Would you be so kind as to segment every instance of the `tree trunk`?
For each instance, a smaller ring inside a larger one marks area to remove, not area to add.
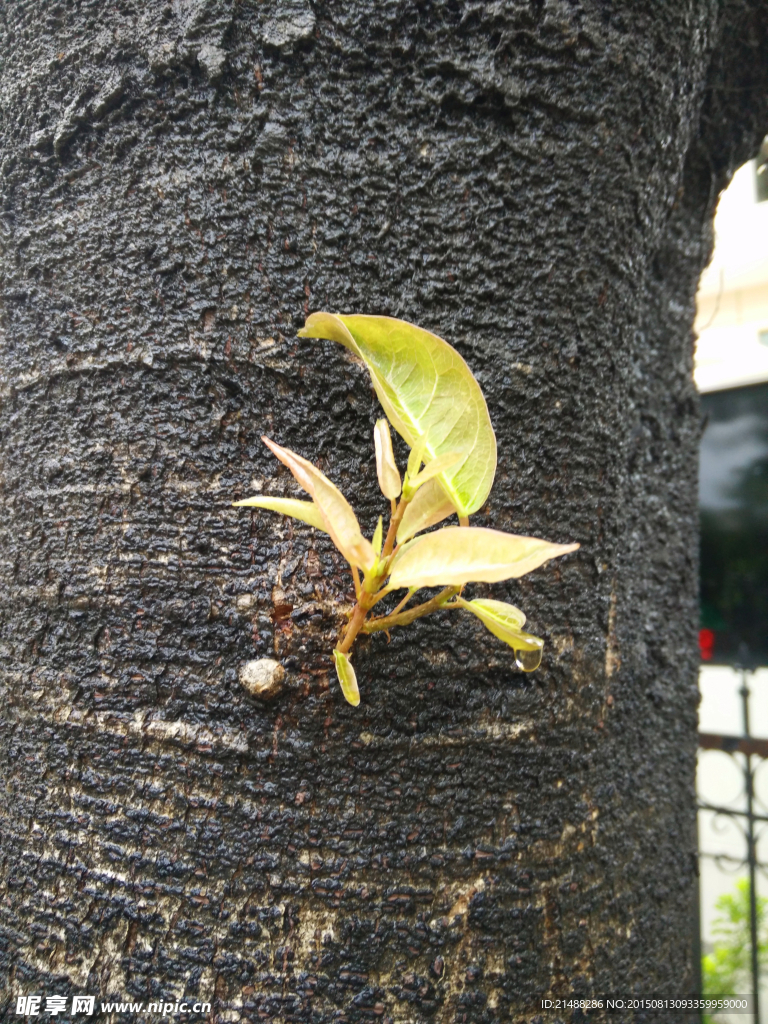
[[[388,1021],[531,1021],[543,997],[691,994],[694,988],[696,669],[696,466],[700,416],[691,375],[694,292],[710,249],[716,195],[768,128],[768,20],[765,3],[711,0],[380,3],[289,0],[49,5],[16,0],[2,11],[2,334],[3,556],[0,836],[0,950],[9,1016],[20,993],[212,1002],[211,1020]],[[363,642],[354,654],[363,703],[345,705],[328,657],[350,603],[351,579],[325,534],[229,503],[257,491],[294,495],[293,484],[258,439],[263,432],[319,464],[350,498],[370,536],[381,508],[371,430],[380,411],[364,371],[333,343],[297,340],[296,330],[313,309],[390,314],[432,329],[460,349],[484,388],[500,446],[499,475],[477,524],[583,544],[580,551],[519,581],[474,590],[520,604],[547,645],[541,671],[526,677],[476,620],[447,613]],[[269,701],[251,695],[252,662],[270,658],[286,669],[281,691]]]

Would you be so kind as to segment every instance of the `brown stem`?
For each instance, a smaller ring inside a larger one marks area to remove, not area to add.
[[[355,607],[348,623],[342,640],[337,649],[342,653],[348,653],[352,645],[364,622],[365,618],[369,611],[358,602]]]
[[[393,610],[390,614],[391,616],[397,615],[401,610],[412,598],[417,590],[409,590],[409,591]]]
[[[406,508],[409,502],[401,498],[391,518],[384,546],[382,550],[381,559],[383,561],[391,555],[394,545],[398,528],[401,522]]]
[[[460,587],[448,587],[430,600],[407,611],[397,614],[393,612],[389,615],[376,618],[365,624],[361,623],[362,630],[366,633],[370,633],[383,630],[387,630],[395,626],[406,625],[423,616],[438,610],[444,606],[445,602],[449,600],[459,592]]]
[[[374,606],[391,592],[391,587],[384,587],[372,595],[371,593],[365,600],[365,605],[367,610],[370,611]]]
[[[361,585],[357,567],[352,567],[357,600],[354,610],[348,622],[341,642],[337,648],[341,653],[348,654],[357,635],[364,627],[366,617],[373,606],[376,602],[385,596],[384,591],[369,593]],[[395,508],[394,500],[392,503],[393,513],[391,517],[386,540],[379,561],[384,565],[392,553],[397,532],[408,502],[402,499]],[[375,584],[380,586],[381,578]],[[402,607],[405,602],[401,602],[398,608]],[[454,596],[452,591],[449,596]],[[383,572],[382,578],[386,577]]]

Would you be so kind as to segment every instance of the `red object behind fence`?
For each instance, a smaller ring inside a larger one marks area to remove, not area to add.
[[[712,660],[714,651],[715,635],[713,631],[707,628],[699,630],[699,644],[701,659],[705,661]]]

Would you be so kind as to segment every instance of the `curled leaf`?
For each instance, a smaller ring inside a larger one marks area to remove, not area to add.
[[[337,649],[334,649],[333,654],[337,673],[343,694],[348,703],[353,706],[358,706],[360,702],[360,695],[355,673],[348,656]]]
[[[371,375],[373,385],[390,422],[412,448],[424,441],[423,461],[427,463],[448,452],[461,452],[464,458],[441,471],[438,478],[459,515],[467,516],[482,506],[490,491],[496,468],[496,441],[485,400],[477,382],[461,356],[444,340],[412,324],[394,318],[371,316],[338,316],[324,312],[310,315],[299,336],[332,339],[348,348],[364,361]]]
[[[311,495],[324,523],[324,528],[347,561],[368,573],[376,561],[376,556],[371,544],[362,534],[355,513],[338,488],[313,464],[290,450],[282,447],[266,437],[261,438],[281,462],[287,466],[303,489]]]
[[[515,606],[505,602],[488,599],[475,599],[471,601],[467,601],[460,597],[456,597],[456,603],[475,614],[487,627],[492,633],[501,639],[505,639],[504,632],[519,631],[525,623],[526,617],[524,613]]]
[[[418,488],[465,457],[461,452],[449,452],[431,461],[421,472],[417,472],[413,477],[409,476],[406,481],[404,488],[408,495],[414,494]]]
[[[426,438],[422,436],[416,442],[409,453],[407,464],[407,474],[413,478],[417,475],[424,460],[426,444]]]
[[[419,488],[411,502],[407,505],[397,532],[397,544],[402,544],[421,531],[442,521],[455,512],[454,506],[437,480],[432,479]]]
[[[561,545],[553,544],[539,538],[517,536],[486,528],[476,527],[447,527],[439,531],[414,539],[397,551],[391,566],[390,587],[460,586],[469,582],[495,582],[522,576],[549,560],[577,549],[579,544]]]
[[[375,425],[374,434],[377,474],[380,488],[385,497],[391,500],[397,499],[401,492],[401,477],[394,458],[390,429],[386,419],[380,419]]]
[[[325,522],[316,504],[312,501],[257,495],[234,503],[233,507],[258,507],[287,515],[304,522],[324,532],[328,532]]]
[[[490,632],[507,644],[515,651],[516,665],[524,671],[534,671],[541,663],[544,641],[520,629],[525,624],[525,615],[521,610],[508,603],[489,599],[477,599],[470,601],[457,597],[455,602],[478,617]]]
[[[377,557],[381,555],[383,540],[383,519],[380,515],[378,521],[371,543],[374,551]]]

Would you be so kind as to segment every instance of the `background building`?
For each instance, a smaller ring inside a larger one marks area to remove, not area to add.
[[[701,450],[700,493],[702,535],[701,558],[701,686],[700,733],[739,737],[745,730],[741,688],[746,681],[750,694],[750,734],[768,739],[768,371],[768,167],[765,154],[740,169],[721,198],[715,223],[716,243],[712,262],[702,276],[698,300],[695,378],[702,395],[704,422]],[[748,876],[745,819],[702,809],[699,816],[703,952],[713,954],[724,941],[717,928],[717,900],[736,892],[737,883]],[[700,750],[698,783],[699,799],[705,805],[746,811],[745,754]],[[753,754],[757,900],[768,895],[768,878],[761,866],[768,863],[768,765]],[[768,1020],[764,963],[760,1018]]]

